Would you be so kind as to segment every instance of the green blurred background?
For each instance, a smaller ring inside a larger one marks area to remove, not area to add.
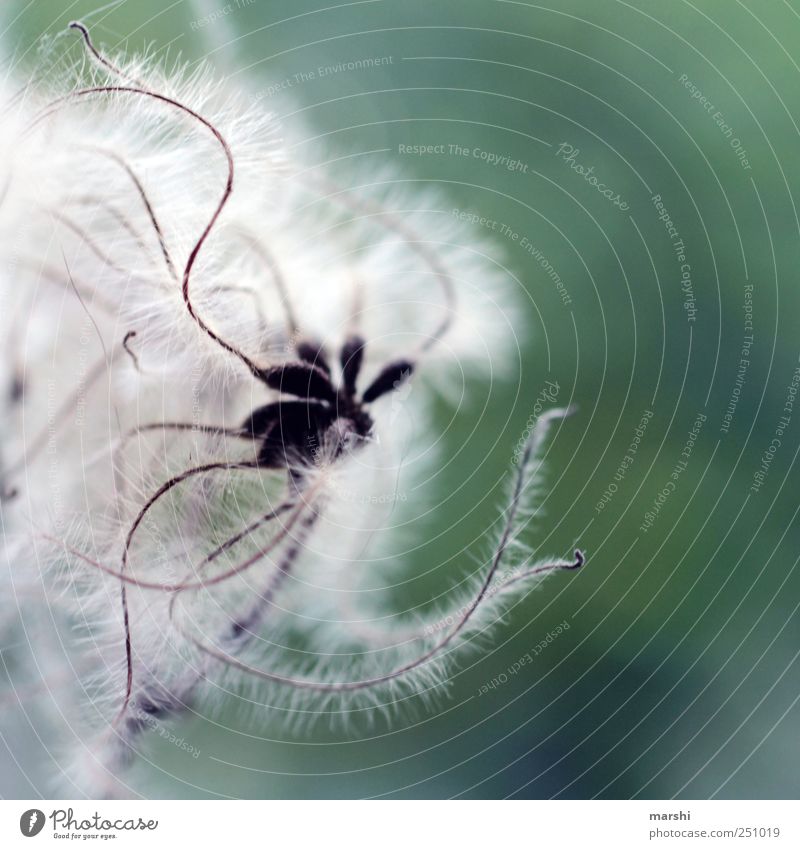
[[[201,3],[130,0],[96,13],[101,2],[8,2],[5,15],[19,63],[33,63],[35,39],[84,17],[100,44],[208,60],[277,113],[290,129],[326,135],[326,158],[380,150],[360,157],[363,169],[390,163],[407,176],[440,186],[452,205],[505,225],[520,236],[492,234],[529,296],[521,373],[506,385],[474,386],[456,418],[441,404],[447,451],[460,459],[446,468],[428,545],[417,554],[420,564],[444,563],[463,546],[480,552],[479,532],[496,517],[497,498],[482,496],[501,478],[545,379],[557,381],[581,410],[563,426],[549,453],[545,512],[534,537],[543,552],[567,553],[574,543],[586,548],[591,563],[577,576],[557,576],[515,609],[479,658],[457,674],[434,708],[414,704],[390,718],[354,719],[350,728],[293,733],[279,716],[225,714],[219,722],[196,718],[176,730],[203,751],[197,760],[163,741],[151,740],[152,766],[136,768],[135,787],[147,796],[326,797],[796,797],[800,788],[800,600],[797,451],[800,446],[800,404],[794,409],[760,490],[749,489],[775,434],[798,363],[800,116],[800,2],[552,0],[542,4],[480,0],[373,0],[326,6],[307,0],[237,0]],[[460,156],[404,157],[397,145],[445,143],[494,152],[526,164],[524,174]],[[685,245],[696,315],[689,313],[672,241],[651,199],[659,193]],[[565,619],[571,626],[509,682],[482,696],[476,694]],[[644,528],[645,515],[671,478],[699,413],[706,416],[689,458],[651,527]],[[616,207],[557,155],[563,142],[630,206]],[[397,605],[418,602],[449,585],[446,568],[410,584]],[[738,387],[747,285],[752,283],[753,339],[743,383]],[[643,414],[654,412],[634,459],[620,481],[614,479]],[[521,246],[523,236],[542,251],[569,293],[567,304],[540,263]],[[318,67],[389,56],[381,65],[320,76]],[[269,87],[312,70],[315,76],[275,95]],[[729,429],[722,420],[735,390],[741,390]],[[602,510],[597,505],[612,482],[619,487]],[[695,99],[684,81],[693,83],[713,108]],[[209,13],[221,14],[218,22],[197,25]],[[745,168],[730,139],[747,154]]]

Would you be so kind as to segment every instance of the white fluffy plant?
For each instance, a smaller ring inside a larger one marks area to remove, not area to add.
[[[24,645],[17,663],[7,667],[11,696],[23,702],[35,692],[40,716],[55,719],[58,744],[52,754],[63,794],[96,797],[128,795],[125,769],[151,731],[205,701],[232,701],[246,689],[251,709],[295,708],[298,719],[390,707],[398,697],[437,690],[448,680],[450,665],[547,574],[581,565],[583,556],[537,562],[519,536],[530,520],[541,446],[550,425],[568,411],[543,414],[514,468],[484,563],[453,575],[464,598],[425,617],[391,609],[392,555],[413,533],[403,492],[436,469],[436,435],[426,414],[434,394],[447,396],[465,375],[503,373],[515,359],[510,285],[488,249],[469,232],[467,248],[436,196],[401,193],[392,174],[342,177],[342,167],[314,168],[284,157],[274,119],[208,75],[102,55],[81,25],[73,25],[86,49],[76,66],[61,60],[18,91],[5,83],[0,149],[0,290],[5,373],[2,490],[4,639]]]

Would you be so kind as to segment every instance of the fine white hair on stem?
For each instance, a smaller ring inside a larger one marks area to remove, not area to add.
[[[249,666],[221,647],[204,644],[189,635],[196,646],[210,657],[264,680],[297,688],[327,692],[352,692],[386,684],[396,679],[408,677],[437,659],[460,638],[464,639],[471,632],[481,632],[484,621],[477,613],[486,600],[498,596],[490,593],[492,583],[503,566],[513,541],[521,530],[519,516],[523,511],[527,493],[536,477],[539,448],[553,419],[568,415],[569,410],[556,409],[542,415],[526,444],[514,477],[509,498],[502,515],[501,528],[486,571],[473,598],[464,606],[444,635],[414,657],[383,673],[359,680],[328,682],[288,677],[282,674]],[[530,590],[530,584],[552,571],[577,569],[584,564],[584,554],[578,549],[570,560],[556,559],[527,565],[502,587],[502,596],[506,596],[511,588]],[[258,599],[254,612],[247,617],[255,618],[262,599]],[[424,629],[418,636],[422,640],[425,635]]]
[[[359,577],[379,564],[375,543],[399,535],[401,481],[421,478],[436,462],[436,436],[427,417],[433,397],[457,397],[467,378],[513,372],[514,292],[492,247],[459,230],[446,202],[387,171],[332,176],[282,151],[274,119],[202,70],[164,69],[146,58],[110,57],[95,46],[85,25],[75,23],[85,51],[74,65],[56,56],[53,73],[4,99],[6,120],[0,133],[0,232],[6,261],[0,283],[7,347],[20,350],[2,406],[11,434],[0,458],[0,507],[6,546],[3,577],[9,633],[22,630],[46,682],[54,670],[67,668],[73,685],[50,693],[72,757],[61,786],[92,796],[129,795],[125,770],[146,743],[146,733],[224,695],[277,711],[294,723],[391,708],[411,696],[429,698],[446,686],[459,658],[482,643],[502,613],[551,573],[581,567],[584,554],[535,561],[523,535],[531,518],[544,438],[569,409],[541,413],[514,469],[484,561],[462,586],[462,604],[401,621],[384,615],[390,604],[363,590]],[[12,557],[25,568],[4,568]]]

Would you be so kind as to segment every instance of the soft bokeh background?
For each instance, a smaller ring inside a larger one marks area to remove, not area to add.
[[[137,768],[136,787],[148,796],[341,797],[796,797],[800,789],[800,600],[797,451],[800,446],[800,403],[795,408],[759,492],[749,489],[775,434],[798,361],[800,130],[800,2],[563,0],[542,4],[480,0],[370,0],[327,6],[311,0],[240,0],[204,2],[139,0],[116,3],[17,1],[3,4],[17,63],[34,63],[36,38],[83,17],[101,44],[207,60],[259,98],[293,131],[325,137],[326,158],[357,155],[365,171],[389,162],[409,178],[437,184],[455,207],[498,222],[494,237],[529,296],[521,372],[505,385],[475,386],[455,417],[441,404],[447,451],[460,460],[445,467],[428,546],[416,553],[420,564],[442,563],[426,581],[409,582],[397,604],[417,602],[448,586],[447,559],[465,547],[474,553],[496,514],[497,499],[484,497],[504,473],[539,392],[550,379],[581,408],[560,432],[550,451],[546,512],[536,532],[541,550],[562,554],[578,543],[590,554],[590,565],[576,576],[558,575],[514,611],[480,659],[456,675],[434,710],[411,704],[390,719],[355,717],[350,729],[293,732],[279,716],[196,718],[175,730],[202,750],[197,760],[165,741],[152,740],[152,766]],[[41,754],[33,731],[0,757],[3,795],[39,795],[21,775]],[[659,193],[685,243],[697,313],[691,323],[670,238],[650,198]],[[518,159],[528,168],[514,173],[470,156],[400,154],[399,144],[456,144]],[[745,284],[754,286],[751,359],[728,433],[722,420],[736,386],[745,327]],[[707,416],[686,466],[652,526],[643,530],[644,516],[670,479],[699,413]],[[563,142],[629,205],[628,211],[613,205],[556,155]],[[564,620],[571,626],[507,683],[479,696],[481,685],[499,676]],[[614,478],[644,412],[653,412],[637,454],[620,482]],[[524,237],[541,251],[569,292],[566,305],[552,278],[521,245]],[[320,76],[318,68],[382,56],[381,65]],[[718,111],[746,152],[747,170],[713,115]],[[680,80],[684,74],[714,106],[707,112]],[[619,488],[601,511],[596,508],[611,482]],[[275,94],[269,88],[286,80],[296,83]]]

